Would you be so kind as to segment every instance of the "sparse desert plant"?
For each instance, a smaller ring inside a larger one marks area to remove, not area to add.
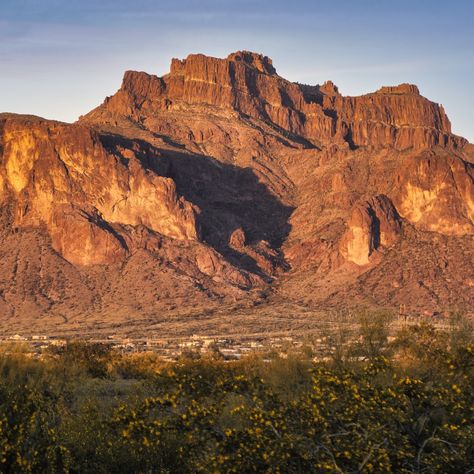
[[[57,365],[63,369],[77,373],[84,372],[88,375],[93,377],[104,378],[111,374],[113,353],[111,346],[100,343],[89,343],[82,341],[68,341],[64,346],[50,346],[50,353],[57,361]]]
[[[163,365],[163,361],[156,353],[150,352],[144,352],[142,353],[137,353],[120,355],[116,354],[113,367],[118,376],[127,379],[140,379],[153,376]]]
[[[458,312],[453,312],[449,318],[449,322],[451,326],[450,337],[449,343],[451,348],[454,349],[457,347],[461,347],[465,346],[474,342],[474,322],[472,318],[468,318],[464,313]]]
[[[357,334],[358,338],[352,345],[352,351],[354,355],[369,360],[374,360],[382,356],[386,356],[389,349],[388,340],[390,331],[389,327],[393,317],[392,313],[380,310],[373,311],[362,309],[356,313],[355,317],[358,325]]]
[[[344,312],[337,312],[331,316],[331,320],[333,321],[332,330],[327,334],[326,343],[324,350],[324,354],[326,357],[330,357],[332,364],[336,367],[342,367],[346,365],[352,356],[351,349],[354,336],[354,332],[351,326],[353,323],[353,317],[351,314]]]

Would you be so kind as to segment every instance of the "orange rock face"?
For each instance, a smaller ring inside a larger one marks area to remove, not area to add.
[[[396,198],[399,211],[403,217],[420,228],[449,235],[457,235],[474,234],[474,167],[456,156],[444,155],[423,154],[410,161],[407,167],[401,169],[397,178],[400,188]]]
[[[177,239],[197,240],[199,232],[196,217],[198,209],[177,194],[174,182],[170,179],[148,171],[138,156],[133,144],[128,148],[116,147],[108,151],[96,133],[86,127],[47,122],[42,120],[9,118],[3,124],[3,138],[4,184],[9,189],[14,206],[14,226],[19,227],[46,225],[54,246],[71,263],[83,265],[110,263],[123,259],[128,251],[121,229],[112,226],[143,225],[160,234]]]
[[[0,114],[0,310],[15,322],[51,314],[51,321],[105,321],[154,320],[164,313],[178,315],[235,305],[298,301],[297,305],[323,309],[371,304],[392,307],[405,303],[413,312],[471,310],[474,297],[474,208],[474,151],[467,141],[451,133],[451,125],[442,107],[421,96],[416,85],[403,84],[358,97],[344,97],[330,80],[320,86],[292,83],[279,76],[270,58],[241,50],[222,59],[195,54],[183,60],[173,59],[169,73],[162,77],[134,71],[126,72],[120,90],[73,125],[27,116]]]
[[[246,240],[245,234],[242,228],[239,228],[232,232],[232,233],[229,240],[229,244],[233,247],[237,248],[241,248],[245,246]]]
[[[396,241],[401,229],[401,222],[397,212],[389,198],[383,195],[379,195],[353,207],[348,224],[348,229],[341,239],[340,248],[343,255],[346,259],[358,265],[365,265],[369,263],[371,255],[381,247],[391,247]]]

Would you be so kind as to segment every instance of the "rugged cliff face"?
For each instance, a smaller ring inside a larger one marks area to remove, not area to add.
[[[397,212],[390,199],[383,195],[380,195],[358,204],[352,209],[351,216],[348,222],[348,229],[340,241],[340,250],[342,255],[348,260],[358,265],[367,265],[370,261],[371,255],[381,247],[389,248],[395,243],[401,230],[401,222]]]
[[[431,152],[422,154],[407,162],[406,167],[399,171],[397,178],[400,187],[396,196],[396,202],[401,215],[419,228],[448,235],[461,235],[474,234],[474,197],[473,193],[474,167],[456,156],[449,154],[436,154]]]
[[[54,247],[71,263],[82,265],[110,263],[123,259],[129,250],[122,226],[142,226],[165,236],[181,240],[198,240],[199,233],[196,218],[199,209],[177,195],[174,180],[158,175],[160,157],[156,157],[155,170],[148,170],[140,158],[152,150],[142,149],[135,143],[115,144],[107,149],[101,141],[102,137],[90,129],[77,125],[69,125],[36,119],[10,117],[3,120],[2,146],[3,150],[2,176],[3,188],[9,190],[13,209],[12,227],[46,226]]]
[[[210,58],[203,55],[190,55],[184,60],[172,59],[170,73],[160,78],[143,73],[130,71],[125,74],[121,89],[98,110],[89,115],[92,119],[104,113],[128,117],[140,121],[147,121],[159,110],[179,110],[195,105],[206,105],[223,109],[233,110],[256,119],[264,121],[281,130],[303,138],[316,147],[333,143],[347,143],[350,147],[367,146],[377,147],[392,146],[398,149],[430,147],[437,144],[459,146],[466,142],[460,138],[452,135],[450,123],[442,107],[422,97],[415,85],[404,84],[394,87],[382,87],[378,92],[358,97],[343,97],[331,81],[319,86],[309,86],[292,83],[278,76],[271,60],[261,55],[244,51],[231,54],[226,59]]]
[[[416,86],[403,84],[358,97],[343,97],[332,82],[313,86],[292,83],[279,76],[269,57],[239,51],[221,59],[192,54],[184,60],[172,60],[170,73],[162,77],[128,71],[118,92],[73,125],[27,116],[0,114],[0,309],[12,328],[43,315],[53,324],[76,325],[99,320],[106,324],[194,312],[237,305],[276,307],[283,301],[313,310],[369,304],[394,308],[403,303],[414,313],[472,309],[474,298],[474,171],[472,145],[451,133],[451,125],[442,107],[421,96]]]

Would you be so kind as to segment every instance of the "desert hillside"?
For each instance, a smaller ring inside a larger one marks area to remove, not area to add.
[[[457,310],[474,311],[474,146],[453,133],[444,108],[422,96],[416,85],[383,86],[375,92],[356,97],[344,97],[330,80],[320,86],[294,83],[280,77],[270,58],[242,50],[222,59],[197,54],[171,61],[170,72],[161,77],[142,72],[126,71],[121,88],[74,125],[25,115],[0,114],[0,313],[3,331],[78,330],[94,327],[115,332],[117,326],[167,327],[197,320],[191,316],[214,315],[211,323],[217,325],[233,314],[250,315],[261,331],[274,315],[324,317],[325,312],[357,306],[374,306],[429,315]]]

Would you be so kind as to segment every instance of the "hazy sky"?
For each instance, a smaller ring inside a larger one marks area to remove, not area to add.
[[[133,69],[161,75],[167,72],[171,58],[198,52],[221,57],[237,50],[245,49],[263,53],[271,57],[279,74],[291,80],[313,84],[332,79],[344,95],[356,95],[376,90],[381,86],[409,82],[418,84],[423,95],[444,105],[453,125],[453,130],[474,142],[474,0],[323,0],[91,0],[0,0],[0,111],[28,113],[72,122],[118,90],[125,69]]]

